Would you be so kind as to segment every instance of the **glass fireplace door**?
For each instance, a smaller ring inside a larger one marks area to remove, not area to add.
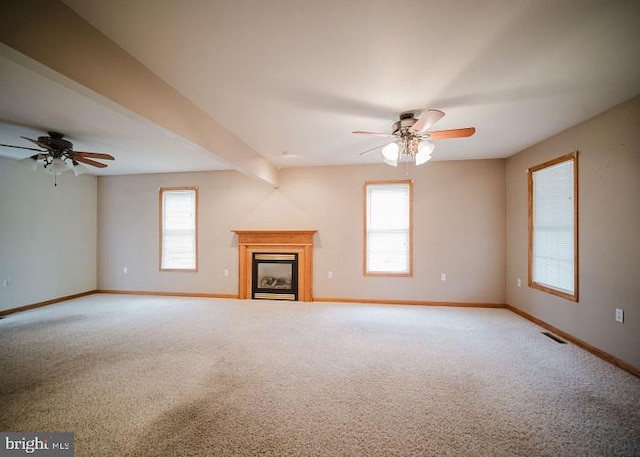
[[[252,298],[258,299],[298,300],[298,275],[297,254],[293,253],[254,253],[252,260]]]

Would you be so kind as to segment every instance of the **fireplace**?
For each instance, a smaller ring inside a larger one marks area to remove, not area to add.
[[[232,230],[237,236],[239,259],[239,281],[238,298],[243,299],[263,298],[268,299],[312,301],[313,239],[316,230]]]
[[[253,253],[252,266],[252,298],[257,299],[294,300],[298,300],[298,255],[295,253]]]

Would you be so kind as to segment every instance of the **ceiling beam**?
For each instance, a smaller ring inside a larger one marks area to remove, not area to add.
[[[261,155],[142,64],[69,8],[58,0],[3,0],[1,4],[0,41],[17,51],[118,105],[203,148],[236,170],[274,186],[278,187],[278,169]]]

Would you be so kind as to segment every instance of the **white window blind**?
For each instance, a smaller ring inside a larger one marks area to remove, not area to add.
[[[165,189],[161,191],[162,199],[161,232],[161,269],[173,269],[196,270],[196,247],[197,243],[196,236],[196,189],[169,190]]]
[[[577,265],[575,247],[576,226],[575,213],[575,180],[574,160],[570,159],[531,172],[532,190],[531,256],[531,282],[559,291],[570,296],[576,296],[576,271]]]
[[[365,273],[372,274],[400,274],[407,275],[411,273],[411,186],[409,181],[400,183],[386,183],[366,184],[366,202]]]

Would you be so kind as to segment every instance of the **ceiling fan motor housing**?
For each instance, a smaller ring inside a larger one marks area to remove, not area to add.
[[[38,138],[38,142],[43,144],[52,150],[58,152],[69,151],[73,149],[73,144],[68,141],[63,139],[63,135],[56,132],[48,132],[50,136],[42,136]]]
[[[407,131],[411,126],[417,122],[417,120],[413,112],[405,112],[400,115],[400,120],[394,123],[392,127],[392,134],[401,134]]]

